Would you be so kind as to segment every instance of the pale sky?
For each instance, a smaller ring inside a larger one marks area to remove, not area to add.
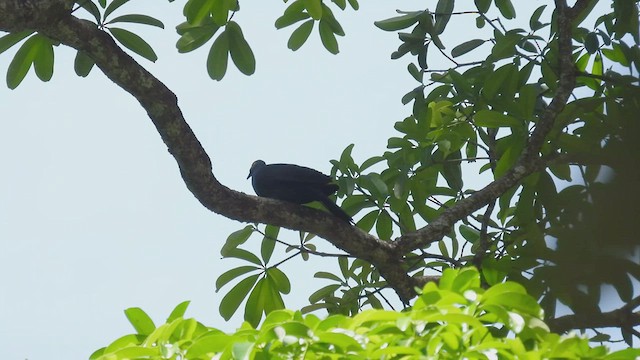
[[[0,85],[1,130],[0,135],[0,287],[0,347],[4,359],[82,359],[121,336],[133,332],[122,311],[129,307],[141,307],[160,325],[175,305],[187,299],[192,301],[187,314],[210,326],[230,331],[242,323],[238,315],[227,324],[218,313],[218,303],[230,285],[215,293],[215,278],[240,263],[220,259],[219,251],[227,236],[245,225],[207,211],[185,187],[176,165],[143,109],[134,98],[109,81],[97,68],[84,80],[73,73],[74,52],[61,46],[57,50],[53,80],[42,84],[31,71],[15,91]],[[292,28],[278,31],[272,25],[285,7],[282,2],[242,2],[242,9],[234,18],[240,25],[257,58],[257,73],[248,78],[231,66],[221,83],[209,79],[204,65],[209,46],[185,55],[176,52],[174,27],[182,21],[182,2],[138,0],[123,6],[116,14],[145,13],[163,20],[166,30],[133,25],[124,27],[144,36],[160,56],[155,64],[134,55],[137,60],[176,93],[185,117],[212,159],[215,177],[231,188],[253,194],[247,175],[250,164],[256,159],[305,165],[329,173],[331,159],[337,159],[348,144],[355,143],[354,157],[360,162],[385,151],[387,138],[397,135],[392,125],[411,113],[400,101],[401,96],[418,85],[405,70],[410,57],[392,62],[389,57],[399,44],[396,34],[377,30],[372,21],[395,16],[394,9],[424,10],[424,1],[362,1],[360,12],[333,10],[348,35],[339,39],[341,53],[335,57],[323,49],[315,29],[308,43],[295,53],[285,47]],[[286,265],[294,290],[284,301],[290,309],[308,305],[308,295],[324,282],[311,280],[317,270],[333,271],[333,261],[317,260],[306,262],[298,259]],[[479,34],[472,15],[461,21],[460,31],[442,39],[450,48]],[[4,74],[16,48],[0,55],[0,73]],[[531,1],[519,15],[526,25],[530,12],[545,1]],[[433,68],[447,68],[450,64],[430,62]],[[273,259],[285,258],[281,248]],[[249,241],[259,245],[258,236]]]

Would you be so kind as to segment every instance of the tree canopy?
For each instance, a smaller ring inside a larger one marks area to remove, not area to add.
[[[363,357],[432,355],[445,349],[453,357],[491,358],[487,352],[506,358],[534,352],[539,357],[565,356],[558,348],[571,349],[571,356],[622,358],[638,355],[631,350],[611,355],[577,336],[558,336],[573,330],[584,331],[595,342],[623,340],[630,346],[640,334],[640,296],[634,286],[640,278],[635,220],[640,218],[638,187],[640,181],[639,109],[640,40],[637,1],[610,1],[608,10],[597,14],[598,0],[577,0],[572,5],[563,0],[539,7],[528,17],[528,27],[510,28],[510,21],[520,16],[511,0],[478,0],[463,4],[448,0],[431,1],[428,9],[404,11],[374,23],[382,31],[398,32],[399,46],[390,57],[408,62],[407,71],[417,86],[398,96],[411,112],[395,123],[385,152],[361,161],[352,158],[353,144],[331,163],[344,210],[357,220],[354,227],[316,208],[245,195],[218,182],[209,156],[185,120],[174,93],[126,52],[130,51],[154,62],[157,57],[152,47],[139,36],[118,26],[131,22],[164,28],[162,21],[143,14],[112,15],[128,1],[0,1],[0,30],[9,33],[0,39],[0,53],[14,46],[19,47],[7,70],[7,87],[16,89],[32,67],[40,80],[51,80],[55,46],[64,45],[78,50],[73,69],[82,77],[97,68],[141,103],[176,162],[186,185],[205,208],[230,219],[252,223],[228,236],[220,254],[247,262],[218,276],[217,289],[236,281],[222,301],[220,312],[227,320],[245,300],[245,325],[233,336],[182,318],[186,305],[181,304],[161,327],[156,328],[144,313],[133,308],[126,313],[139,334],[123,338],[93,355],[119,354],[120,358],[185,355],[196,359],[214,352],[234,357],[301,354],[309,349],[318,356],[354,352]],[[205,45],[210,48],[205,67],[210,78],[222,81],[231,62],[245,75],[254,74],[257,60],[234,15],[241,7],[233,0],[187,0],[184,6],[185,22],[177,26],[177,51],[186,53]],[[325,50],[337,55],[346,15],[336,11],[360,8],[357,0],[294,0],[275,22],[276,29],[293,28],[287,46],[297,51],[316,28]],[[291,292],[290,276],[270,262],[278,242],[304,259],[316,255],[336,258],[339,271],[315,275],[335,282],[312,293],[306,312],[324,310],[333,315],[325,319],[284,310],[282,295]],[[478,32],[460,44],[449,43],[446,35],[456,31],[456,22],[474,19]],[[611,285],[621,302],[613,311],[601,311],[604,285]],[[409,308],[405,312],[374,310],[392,306],[388,288]],[[316,251],[316,234],[343,252],[332,254]],[[262,239],[260,255],[243,247],[253,234]],[[281,228],[299,232],[299,244],[283,239]],[[491,179],[477,188],[469,185],[478,171]],[[431,68],[432,58],[445,59],[447,68]],[[606,328],[617,328],[616,334],[602,332]]]

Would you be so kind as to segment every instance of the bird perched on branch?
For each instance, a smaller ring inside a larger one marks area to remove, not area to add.
[[[257,160],[252,165],[247,179],[251,176],[253,189],[258,196],[271,198],[301,204],[305,204],[314,201],[319,201],[334,215],[351,224],[353,219],[331,200],[327,197],[336,192],[339,188],[337,184],[332,183],[330,177],[320,172],[310,168],[289,164],[267,164],[261,160]]]

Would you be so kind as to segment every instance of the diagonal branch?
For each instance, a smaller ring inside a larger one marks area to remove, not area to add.
[[[16,32],[31,29],[89,55],[109,79],[136,98],[147,113],[169,151],[176,161],[186,186],[207,209],[231,219],[247,222],[259,222],[317,234],[344,251],[372,263],[405,303],[415,295],[414,282],[402,268],[400,257],[389,244],[324,212],[289,203],[247,195],[224,186],[214,177],[211,160],[187,123],[177,103],[176,95],[120,48],[107,33],[101,30],[93,23],[73,17],[70,13],[72,0],[30,0],[0,0],[0,31]]]

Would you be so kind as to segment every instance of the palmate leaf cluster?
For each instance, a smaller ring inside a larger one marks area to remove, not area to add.
[[[640,349],[631,349],[609,353],[605,347],[590,347],[586,338],[573,334],[563,336],[551,333],[542,319],[543,311],[535,299],[528,295],[520,283],[504,282],[485,290],[480,286],[481,276],[475,268],[446,269],[438,285],[431,283],[426,285],[412,307],[402,312],[383,310],[366,310],[352,317],[334,315],[324,318],[287,310],[271,311],[260,327],[256,328],[246,323],[233,333],[225,333],[184,316],[188,302],[178,305],[164,323],[156,327],[148,315],[138,307],[124,311],[137,333],[121,337],[92,355],[91,360],[142,359],[281,359],[301,358],[310,359],[329,358],[374,359],[390,358],[397,359],[427,358],[434,359],[478,359],[499,358],[504,359],[545,358],[629,359],[640,355]]]

